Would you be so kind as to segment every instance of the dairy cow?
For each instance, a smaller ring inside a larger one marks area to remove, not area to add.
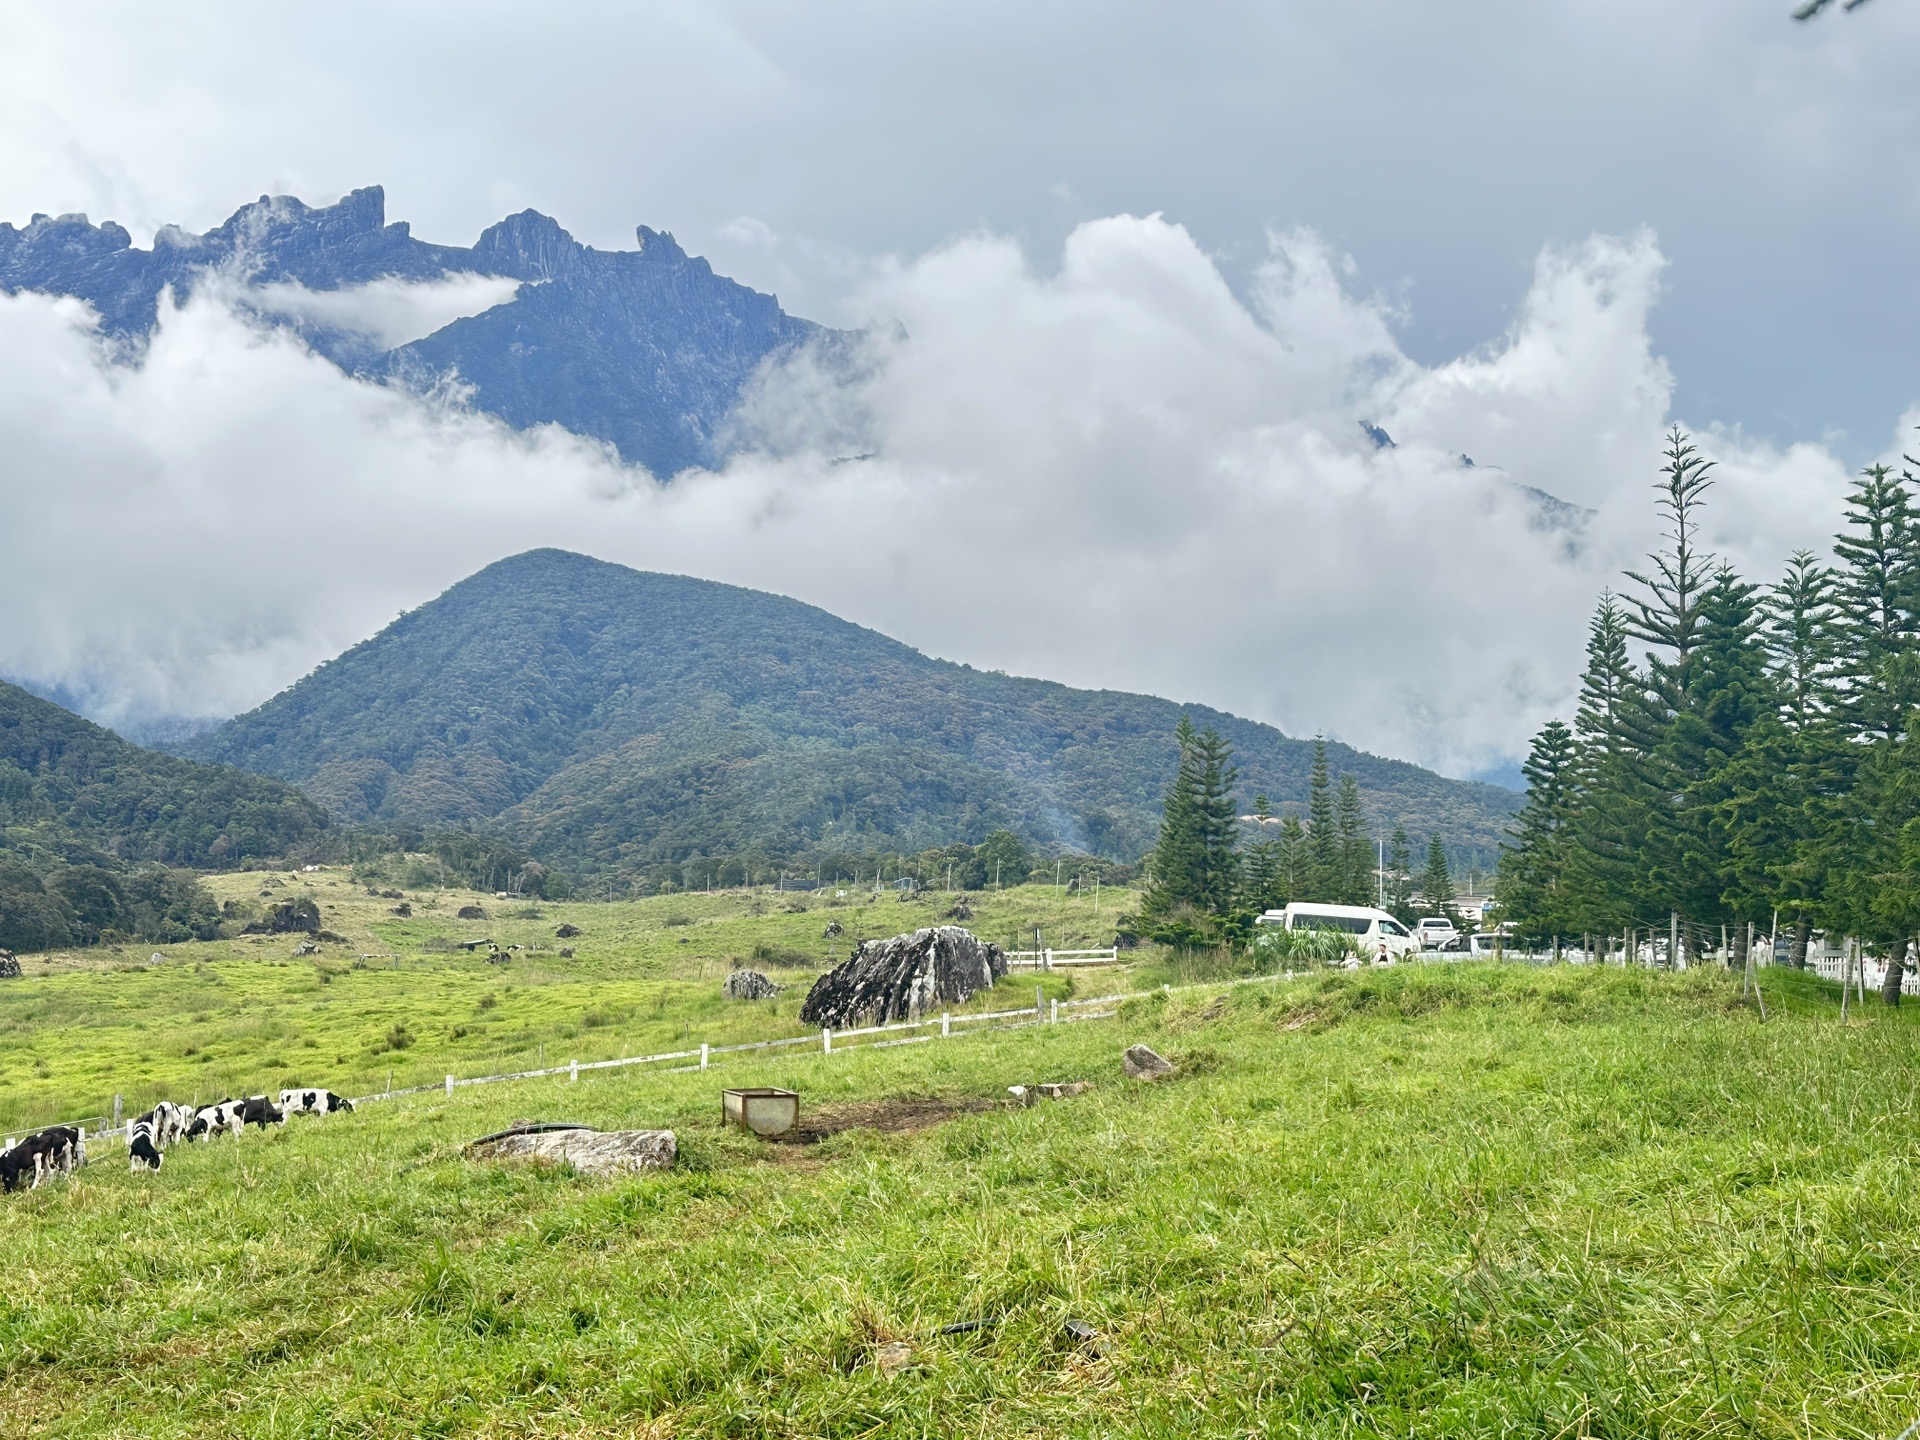
[[[132,1122],[129,1132],[128,1151],[131,1169],[137,1172],[143,1168],[158,1172],[165,1156],[156,1141],[156,1132],[152,1121],[143,1117]]]
[[[133,1120],[134,1125],[145,1123],[150,1127],[152,1142],[161,1149],[183,1138],[193,1116],[191,1108],[161,1100],[153,1109]]]
[[[340,1111],[352,1112],[355,1108],[353,1102],[329,1090],[314,1088],[282,1090],[279,1099],[280,1107],[287,1115],[304,1114],[325,1115]]]
[[[52,1126],[28,1136],[0,1155],[0,1191],[10,1192],[30,1174],[29,1187],[36,1187],[54,1172],[70,1173],[76,1163],[85,1163],[82,1134],[76,1127]]]
[[[255,1124],[263,1129],[270,1124],[285,1126],[287,1115],[264,1094],[247,1098],[240,1103],[240,1126]]]
[[[242,1132],[244,1101],[229,1099],[198,1109],[184,1132],[184,1138],[190,1141],[209,1137],[223,1129],[229,1129],[237,1140]]]

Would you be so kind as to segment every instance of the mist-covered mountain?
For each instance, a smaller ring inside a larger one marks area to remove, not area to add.
[[[178,746],[183,753],[288,779],[347,821],[428,825],[491,822],[534,853],[587,873],[750,849],[926,848],[1010,827],[1034,841],[1130,860],[1150,848],[1176,754],[1174,731],[1183,709],[1234,744],[1244,795],[1304,800],[1313,747],[1260,723],[1146,696],[1079,689],[947,663],[792,599],[690,578],[641,572],[556,550],[538,550],[498,562],[397,621],[252,712]],[[1333,768],[1353,772],[1377,817],[1464,847],[1492,848],[1520,797],[1332,745]]]
[[[94,226],[84,215],[34,216],[27,225],[0,224],[0,292],[33,291],[80,298],[97,310],[107,336],[136,342],[152,331],[163,290],[183,295],[215,275],[257,298],[262,316],[295,325],[319,351],[354,373],[429,388],[452,376],[470,390],[472,404],[518,427],[551,422],[612,445],[661,477],[720,458],[716,435],[751,375],[767,358],[831,332],[782,312],[777,300],[717,275],[704,259],[688,256],[670,235],[639,226],[635,251],[602,251],[578,243],[552,219],[529,209],[497,223],[468,248],[421,242],[404,222],[386,223],[382,188],[356,190],[334,205],[314,209],[291,197],[263,197],[204,234],[164,227],[149,250],[136,248],[127,229],[111,221]],[[390,349],[367,331],[288,304],[287,287],[334,293],[385,280],[427,282],[460,276],[491,276],[521,283],[510,299]]]

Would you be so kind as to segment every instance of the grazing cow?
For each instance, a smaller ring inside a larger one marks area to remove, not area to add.
[[[164,1158],[163,1152],[156,1143],[154,1126],[150,1120],[143,1118],[134,1121],[130,1127],[128,1146],[130,1169],[137,1171],[144,1167],[152,1171],[159,1171]]]
[[[76,1163],[85,1163],[81,1132],[75,1127],[53,1126],[26,1137],[0,1155],[0,1189],[10,1193],[27,1172],[31,1170],[30,1188],[37,1188],[47,1176],[57,1171],[69,1174]]]
[[[236,1132],[246,1124],[255,1124],[264,1129],[270,1124],[285,1126],[287,1115],[274,1105],[266,1095],[248,1097],[241,1103],[240,1118]]]
[[[230,1129],[237,1141],[241,1134],[243,1101],[229,1099],[198,1109],[185,1132],[184,1139],[191,1140],[209,1138],[220,1129]]]
[[[352,1112],[355,1108],[353,1102],[329,1090],[315,1088],[282,1090],[279,1099],[280,1107],[287,1114],[311,1114],[324,1116],[338,1111]]]
[[[187,1108],[168,1101],[161,1101],[151,1110],[135,1118],[133,1124],[146,1124],[150,1127],[152,1142],[161,1149],[183,1138],[192,1118],[192,1112]]]

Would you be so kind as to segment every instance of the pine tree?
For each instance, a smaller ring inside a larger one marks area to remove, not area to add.
[[[1201,882],[1195,904],[1212,915],[1224,918],[1231,910],[1239,887],[1240,865],[1237,847],[1240,824],[1235,796],[1238,773],[1232,763],[1230,747],[1211,727],[1199,736],[1195,746],[1201,762],[1200,784],[1197,796],[1202,863]]]
[[[1411,927],[1419,917],[1413,901],[1414,889],[1413,864],[1409,839],[1403,827],[1396,825],[1389,840],[1387,860],[1387,909],[1404,925]]]
[[[1164,802],[1161,834],[1151,861],[1151,881],[1141,907],[1141,920],[1151,933],[1170,934],[1177,929],[1182,940],[1191,940],[1190,921],[1182,912],[1199,917],[1225,918],[1233,906],[1239,879],[1237,845],[1239,821],[1233,793],[1237,777],[1227,745],[1213,729],[1197,733],[1184,715],[1176,733],[1181,759]]]
[[[1340,888],[1341,846],[1334,802],[1332,796],[1325,741],[1317,736],[1314,742],[1314,757],[1310,773],[1306,832],[1307,848],[1304,880],[1306,893],[1302,898],[1330,901]]]
[[[1163,816],[1158,842],[1148,861],[1149,881],[1141,906],[1141,920],[1151,930],[1183,906],[1191,906],[1202,889],[1202,867],[1199,810],[1201,766],[1196,733],[1189,718],[1183,715],[1175,732],[1180,756],[1175,775],[1163,800]]]
[[[1838,561],[1837,598],[1842,620],[1845,693],[1841,708],[1843,728],[1851,735],[1896,736],[1909,698],[1893,692],[1886,683],[1889,661],[1912,650],[1920,630],[1920,532],[1907,476],[1894,478],[1889,466],[1868,466],[1846,502],[1845,529],[1833,542]]]
[[[1574,727],[1576,755],[1572,789],[1580,796],[1569,825],[1564,913],[1569,929],[1611,930],[1642,918],[1635,907],[1642,874],[1641,840],[1659,808],[1659,795],[1651,783],[1646,755],[1654,737],[1645,702],[1643,679],[1629,660],[1627,614],[1611,593],[1603,593],[1590,626],[1587,653]]]
[[[1425,870],[1420,879],[1419,886],[1424,914],[1445,916],[1457,927],[1462,923],[1455,903],[1455,893],[1444,848],[1436,831],[1431,835]]]
[[[1339,839],[1339,903],[1370,906],[1376,899],[1375,852],[1366,832],[1365,810],[1357,780],[1351,774],[1342,774],[1338,788],[1335,806],[1337,832]]]
[[[1835,596],[1836,575],[1832,569],[1817,564],[1811,551],[1801,550],[1792,555],[1784,578],[1773,587],[1767,599],[1765,641],[1780,679],[1783,723],[1794,733],[1805,733],[1831,712],[1839,663],[1840,615]]]
[[[1576,745],[1573,732],[1563,721],[1551,720],[1537,734],[1522,770],[1528,781],[1527,802],[1516,821],[1514,845],[1502,849],[1495,889],[1502,916],[1530,935],[1549,935],[1575,931],[1570,908],[1571,824],[1575,806]]]
[[[1257,916],[1267,910],[1284,908],[1280,847],[1271,834],[1272,822],[1269,798],[1263,794],[1255,796],[1254,815],[1259,828],[1257,837],[1248,847],[1241,894],[1242,908]]]
[[[1309,863],[1307,835],[1299,818],[1290,812],[1281,820],[1278,850],[1282,905],[1307,898],[1311,892],[1307,880]]]

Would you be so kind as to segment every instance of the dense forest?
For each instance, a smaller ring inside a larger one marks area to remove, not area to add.
[[[594,884],[685,883],[722,863],[816,870],[842,856],[910,858],[1007,829],[1031,847],[1132,862],[1151,846],[1181,707],[1149,696],[1080,690],[953,665],[784,597],[680,577],[640,572],[550,549],[491,565],[254,710],[180,750],[297,783],[342,821],[388,829],[480,828]],[[1356,783],[1370,820],[1441,832],[1455,849],[1492,856],[1520,797],[1498,787],[1461,782],[1335,745],[1327,750]],[[1307,801],[1314,747],[1259,724],[1195,707],[1190,713],[1236,747],[1246,794],[1265,793],[1276,806]]]
[[[0,682],[0,949],[37,949],[114,937],[171,940],[212,934],[221,916],[187,869],[229,867],[260,857],[292,855],[327,843],[328,820],[319,807],[282,782],[147,751],[17,687]]]
[[[1802,963],[1813,930],[1857,938],[1895,962],[1888,967],[1889,996],[1896,999],[1906,946],[1920,931],[1920,521],[1912,471],[1871,465],[1851,489],[1829,562],[1801,550],[1772,584],[1751,582],[1701,547],[1701,519],[1713,482],[1710,464],[1677,429],[1670,437],[1655,496],[1664,524],[1662,547],[1595,608],[1574,723],[1549,722],[1534,740],[1526,769],[1530,787],[1513,846],[1502,859],[1498,892],[1504,915],[1524,933],[1567,936],[1679,931],[1688,949],[1718,948],[1721,934],[1791,933],[1793,962]]]

